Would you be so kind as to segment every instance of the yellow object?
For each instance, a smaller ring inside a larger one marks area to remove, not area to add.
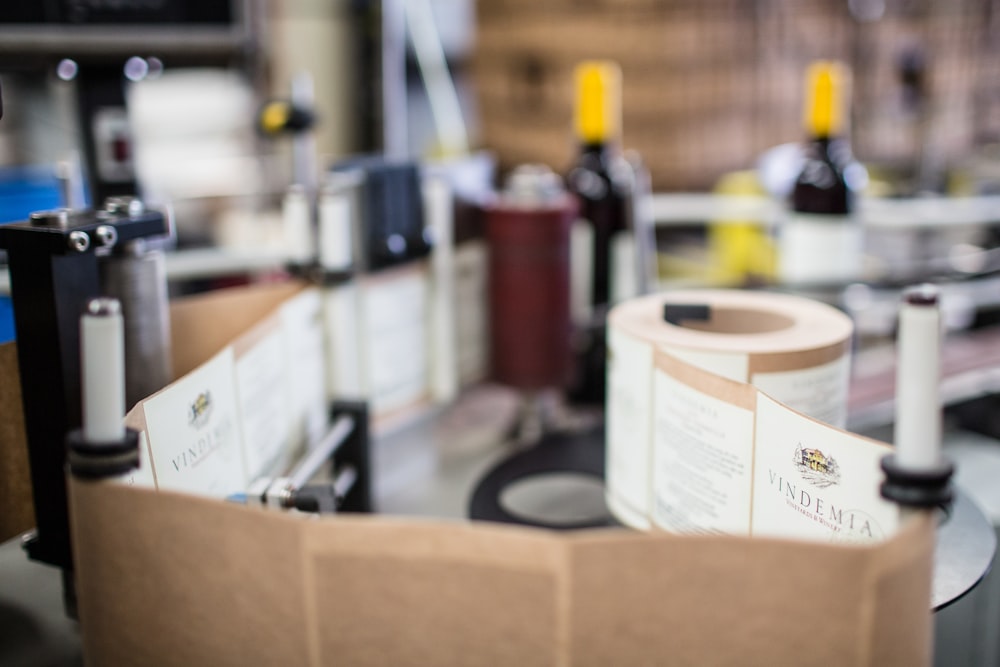
[[[260,124],[263,130],[268,133],[275,133],[281,131],[290,118],[291,112],[291,107],[287,102],[275,101],[267,104],[262,111],[260,115]]]
[[[621,117],[621,69],[614,61],[584,61],[575,68],[576,106],[575,126],[578,138],[585,143],[599,143],[615,137],[620,133]]]
[[[712,283],[719,285],[738,286],[754,281],[771,281],[775,275],[775,253],[774,244],[759,222],[732,218],[721,218],[712,221],[709,227],[709,256],[711,264],[710,278]],[[720,179],[714,190],[715,194],[732,197],[762,197],[765,193],[754,171],[740,171],[727,174]]]
[[[848,75],[846,67],[837,61],[816,61],[809,66],[806,76],[806,97],[804,109],[804,122],[806,130],[813,136],[826,137],[838,134],[843,128],[845,93],[845,88]]]

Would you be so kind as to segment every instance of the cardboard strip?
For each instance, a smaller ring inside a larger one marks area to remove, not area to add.
[[[87,664],[140,665],[240,664],[365,665],[542,665],[675,664],[920,665],[929,663],[929,604],[934,525],[928,517],[918,517],[886,542],[864,547],[716,536],[686,537],[611,529],[568,534],[519,527],[344,516],[319,519],[264,511],[213,500],[110,483],[70,480],[83,643]]]
[[[307,621],[302,595],[303,578],[299,568],[302,534],[307,523],[300,518],[211,500],[111,483],[90,483],[73,480],[70,487],[76,578],[84,653],[88,665],[167,665],[308,664]]]
[[[565,587],[564,544],[549,534],[508,528],[376,519],[344,518],[310,524],[306,539],[306,575],[314,658],[321,664],[382,665],[558,665],[565,620],[558,603]]]
[[[572,582],[571,635],[571,665],[646,664],[665,661],[670,664],[761,665],[920,665],[929,663],[929,561],[933,551],[933,526],[921,517],[888,542],[867,549],[761,539],[591,534],[571,539],[570,564]]]
[[[0,508],[0,541],[4,541],[34,527],[35,523],[31,479],[25,431],[16,347],[14,343],[0,344],[0,451]]]

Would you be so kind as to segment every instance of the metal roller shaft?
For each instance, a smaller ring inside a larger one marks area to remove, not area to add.
[[[121,301],[125,330],[126,401],[128,410],[138,402],[167,385],[172,378],[169,311],[163,251],[147,249],[141,240],[123,245],[115,254],[105,258],[101,264],[102,291],[108,296]]]

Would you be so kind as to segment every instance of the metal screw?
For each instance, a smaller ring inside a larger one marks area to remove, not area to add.
[[[90,300],[87,304],[86,311],[87,315],[106,317],[121,314],[121,304],[118,299],[103,297],[99,297]]]
[[[117,243],[118,237],[117,229],[115,227],[108,225],[101,225],[96,228],[95,235],[102,247],[112,247]]]
[[[68,245],[70,249],[81,253],[86,251],[90,246],[90,238],[87,233],[80,231],[72,231],[68,237]]]
[[[134,216],[142,214],[145,210],[145,206],[141,200],[135,197],[129,196],[118,196],[116,197],[108,197],[104,203],[104,210],[114,215],[129,216]]]
[[[30,223],[34,226],[48,226],[67,227],[69,220],[69,215],[70,209],[63,208],[50,210],[33,212],[29,215]]]

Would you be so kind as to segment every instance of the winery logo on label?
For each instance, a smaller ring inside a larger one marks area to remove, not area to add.
[[[838,464],[832,456],[825,455],[821,450],[812,448],[805,448],[799,443],[793,456],[793,463],[803,479],[818,488],[826,488],[833,485],[839,484],[841,476]]]
[[[213,406],[212,400],[210,392],[206,390],[200,393],[189,406],[189,424],[194,428],[199,429],[209,422]]]

